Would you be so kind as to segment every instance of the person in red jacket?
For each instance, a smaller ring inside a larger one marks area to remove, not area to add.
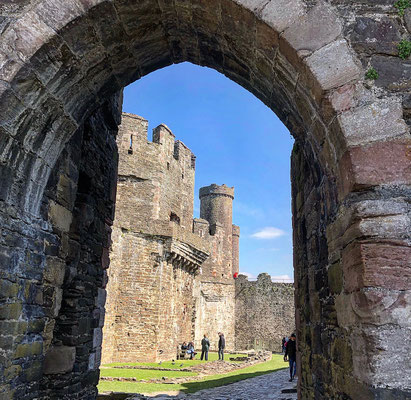
[[[289,381],[291,382],[294,378],[296,373],[296,335],[292,332],[290,339],[287,343],[285,350],[284,361],[287,361],[287,356],[288,358],[290,370],[290,377]]]

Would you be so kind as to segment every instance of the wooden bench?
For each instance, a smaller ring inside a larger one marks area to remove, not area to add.
[[[179,360],[188,359],[190,358],[190,354],[187,353],[187,350],[183,349],[181,349],[181,345],[179,346],[177,346],[177,359]]]

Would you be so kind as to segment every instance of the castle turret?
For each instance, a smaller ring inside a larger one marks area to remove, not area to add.
[[[228,187],[225,185],[220,186],[215,184],[211,185],[200,189],[200,218],[207,220],[210,225],[210,235],[215,236],[218,229],[222,238],[215,238],[215,244],[217,251],[212,271],[212,275],[221,278],[226,279],[232,277],[232,205],[234,197],[234,187]]]
[[[209,186],[200,188],[199,196],[201,204],[200,207],[200,218],[207,220],[210,224],[210,226],[216,223],[222,224],[226,232],[231,236],[232,232],[232,205],[234,197],[234,187],[228,187],[225,185],[220,186],[215,184]]]

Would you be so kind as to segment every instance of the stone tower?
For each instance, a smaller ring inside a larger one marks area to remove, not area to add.
[[[215,276],[226,278],[232,277],[233,266],[232,247],[232,210],[234,195],[234,188],[223,185],[210,184],[210,186],[202,187],[199,192],[200,204],[200,218],[208,221],[212,233],[217,231],[219,226],[223,232],[222,238],[221,257],[215,265],[216,269],[210,272]]]
[[[210,340],[212,350],[217,349],[218,331],[223,332],[226,336],[226,342],[227,350],[234,350],[235,302],[235,291],[233,275],[239,268],[239,228],[232,224],[232,208],[234,196],[234,187],[213,184],[206,187],[202,187],[199,194],[200,200],[200,219],[194,219],[194,232],[205,238],[210,244],[210,257],[202,264],[202,273],[196,277],[199,282],[196,312],[196,345],[198,346],[203,334],[207,334]]]

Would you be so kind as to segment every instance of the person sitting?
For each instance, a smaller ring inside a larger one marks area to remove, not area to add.
[[[193,360],[194,359],[196,354],[197,354],[194,349],[194,345],[193,342],[190,342],[188,345],[187,354],[190,354],[190,360]]]
[[[181,350],[187,350],[188,348],[188,346],[186,342],[182,342],[184,343],[181,345]]]

